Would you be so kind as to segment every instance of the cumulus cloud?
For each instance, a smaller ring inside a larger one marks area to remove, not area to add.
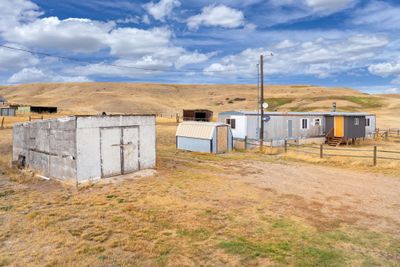
[[[381,36],[367,35],[352,35],[343,40],[342,38],[334,39],[318,38],[310,41],[296,42],[288,40],[277,44],[273,52],[274,56],[266,58],[265,71],[267,74],[306,75],[311,75],[320,78],[324,78],[354,69],[368,66],[370,60],[376,56],[377,52],[388,44],[387,38]],[[247,49],[238,54],[227,56],[220,61],[211,65],[205,69],[205,74],[213,75],[212,71],[229,71],[229,75],[246,77],[254,74],[254,62],[257,62],[260,54],[268,55],[272,52],[264,48],[259,48],[255,49]]]
[[[400,61],[396,61],[398,62],[387,62],[375,64],[370,65],[368,69],[370,73],[383,77],[386,77],[394,75],[400,75]]]
[[[104,40],[106,40],[109,32],[116,25],[112,22],[108,23],[99,22],[88,19],[80,19],[72,18],[61,20],[56,17],[46,17],[48,18],[38,19],[32,22],[24,24],[6,31],[3,35],[7,40],[21,43],[25,45],[43,48],[71,50],[69,51],[84,53],[91,53],[96,52],[105,46]]]
[[[8,80],[8,83],[13,84],[29,83],[52,82],[89,82],[90,80],[83,76],[64,76],[58,75],[50,71],[47,72],[40,69],[33,67],[35,68],[25,68],[11,76]]]
[[[0,33],[6,31],[15,26],[21,23],[31,22],[43,14],[40,10],[38,6],[34,3],[28,0],[0,0]]]
[[[157,20],[164,21],[166,17],[168,17],[172,12],[175,7],[179,7],[181,4],[179,0],[161,0],[157,3],[151,2],[144,5],[144,7],[153,18]]]
[[[197,29],[200,25],[209,26],[217,26],[227,28],[236,28],[240,26],[244,25],[244,21],[245,21],[243,13],[239,10],[234,9],[224,5],[211,5],[203,8],[201,13],[197,15],[188,18],[187,23],[188,27],[193,30]]]

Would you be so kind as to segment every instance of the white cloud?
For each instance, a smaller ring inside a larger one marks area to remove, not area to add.
[[[10,50],[2,47],[0,47],[0,71],[13,71],[30,66],[33,66],[38,64],[39,63],[39,59],[31,54],[27,54],[26,52],[14,50]],[[4,45],[17,48],[25,48],[15,44],[10,44],[8,43]]]
[[[313,10],[313,11],[325,13],[333,13],[353,6],[359,1],[357,0],[305,0],[305,4]]]
[[[164,21],[164,19],[170,15],[175,7],[179,7],[181,4],[179,0],[161,0],[157,3],[155,3],[151,2],[144,5],[144,7],[153,18],[157,20]]]
[[[162,52],[166,49],[173,50],[178,48],[173,46],[170,40],[172,36],[172,32],[166,28],[156,28],[145,30],[134,28],[120,28],[113,30],[107,38],[107,42],[111,50],[111,54],[121,57],[141,57],[145,55],[156,54]]]
[[[0,33],[6,31],[22,22],[29,22],[34,20],[42,14],[39,10],[38,6],[32,2],[27,0],[0,0]]]
[[[389,88],[385,90],[384,93],[391,94],[398,94],[400,93],[400,89],[398,88]]]
[[[388,44],[388,40],[383,36],[353,35],[344,39],[340,38],[335,39],[319,38],[312,40],[300,42],[288,40],[283,42],[291,44],[282,46],[282,42],[278,43],[275,48],[273,57],[266,57],[265,70],[266,74],[289,75],[311,75],[320,78],[325,78],[340,73],[368,66],[370,60],[376,56],[377,52]],[[206,71],[224,70],[228,70],[231,76],[238,76],[245,77],[254,74],[254,65],[258,60],[260,54],[269,55],[271,52],[264,48],[247,49],[238,54],[225,57],[219,62],[211,65],[205,69],[207,75],[214,75]]]
[[[368,69],[370,73],[383,77],[386,77],[394,75],[400,75],[400,61],[396,61],[398,62],[389,62],[374,64],[370,65]]]
[[[224,5],[211,5],[203,8],[201,13],[197,15],[187,18],[187,24],[190,29],[197,29],[200,25],[211,26],[218,26],[226,28],[236,28],[240,26],[244,25],[244,16],[242,12]]]
[[[196,52],[192,53],[189,53],[179,56],[176,61],[175,66],[178,68],[180,68],[187,65],[194,64],[202,63],[206,61],[211,57],[215,55],[216,53],[203,54],[201,53]]]
[[[50,17],[46,18],[40,19],[13,28],[3,34],[6,39],[10,41],[18,42],[25,45],[43,48],[69,50],[74,52],[89,53],[97,52],[98,51],[105,46],[104,40],[107,40],[108,32],[116,25],[112,22],[108,23],[104,23],[87,19],[81,19],[71,18],[63,20],[60,20],[56,17]]]
[[[352,24],[359,26],[364,26],[376,29],[398,30],[400,26],[400,6],[395,6],[383,1],[371,1],[363,8],[355,11],[354,17],[351,21]]]
[[[8,83],[13,84],[29,83],[52,82],[87,82],[91,80],[83,76],[74,76],[76,77],[58,75],[52,72],[46,72],[40,69],[36,68],[25,68],[18,72],[13,75],[8,79]]]

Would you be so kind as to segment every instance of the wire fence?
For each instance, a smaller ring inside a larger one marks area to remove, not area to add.
[[[291,144],[286,141],[284,147],[285,154],[290,151],[319,156],[322,160],[323,158],[336,157],[350,158],[371,159],[373,166],[377,166],[378,159],[386,160],[399,161],[400,163],[400,151],[381,149],[377,145],[362,149],[356,148],[342,148],[332,147],[324,145],[317,146],[313,145],[305,145]]]

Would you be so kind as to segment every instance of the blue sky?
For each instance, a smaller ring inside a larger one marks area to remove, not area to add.
[[[325,86],[343,86],[356,88],[371,93],[400,93],[400,1],[354,0],[232,0],[219,1],[193,0],[130,1],[126,0],[61,0],[57,1],[39,0],[0,0],[0,44],[24,50],[30,50],[79,60],[73,61],[0,47],[0,84],[11,84],[46,82],[101,81],[161,82],[166,83],[256,83],[256,66],[260,54],[265,54],[265,82],[272,84],[311,84]]]

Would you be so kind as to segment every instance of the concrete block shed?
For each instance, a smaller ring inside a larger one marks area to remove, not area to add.
[[[229,125],[223,123],[203,122],[188,122],[179,123],[176,134],[176,147],[179,149],[196,152],[213,153],[219,154],[220,153],[226,153],[232,150],[233,146],[233,139],[231,129]]]
[[[37,172],[48,178],[54,178],[78,184],[99,179],[133,172],[142,169],[155,168],[156,156],[155,115],[111,115],[109,116],[76,116],[15,124],[13,132],[13,161]]]

